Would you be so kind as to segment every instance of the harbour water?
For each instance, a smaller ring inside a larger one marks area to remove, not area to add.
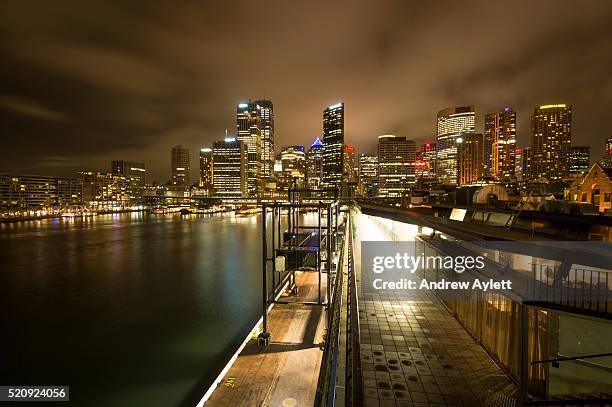
[[[259,217],[236,217],[228,214],[208,216],[155,215],[142,213],[128,213],[85,218],[50,219],[0,224],[0,385],[70,385],[72,406],[172,406],[191,405],[220,371],[229,355],[242,341],[259,317],[261,289],[261,253]]]

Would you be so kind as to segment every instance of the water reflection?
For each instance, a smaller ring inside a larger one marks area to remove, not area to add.
[[[0,321],[0,383],[59,383],[72,385],[73,406],[132,406],[136,405],[163,406],[177,405],[202,377],[213,377],[219,369],[225,352],[243,339],[258,318],[260,287],[260,229],[257,217],[151,215],[140,213],[128,213],[79,218],[48,219],[0,225],[0,278],[0,306],[3,311]]]

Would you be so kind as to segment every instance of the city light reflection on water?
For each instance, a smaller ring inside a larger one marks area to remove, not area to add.
[[[194,387],[202,387],[220,370],[225,354],[243,339],[258,318],[261,262],[259,216],[206,216],[152,215],[144,213],[125,213],[78,218],[47,219],[0,225],[0,256],[1,264],[0,306],[5,310],[0,318],[0,361],[0,382],[26,384],[65,384],[70,386],[73,406],[177,406]]]

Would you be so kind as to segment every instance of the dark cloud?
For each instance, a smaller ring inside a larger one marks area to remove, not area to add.
[[[422,141],[434,138],[436,111],[452,105],[475,104],[481,127],[483,114],[509,104],[519,113],[519,143],[529,141],[529,118],[536,105],[561,101],[574,105],[574,143],[591,145],[594,158],[600,158],[604,138],[611,136],[612,60],[609,50],[612,39],[612,3],[603,1],[431,2],[366,0],[329,2],[244,1],[224,2],[151,2],[67,1],[47,2],[5,1],[0,4],[0,83],[0,130],[4,139],[1,171],[42,172],[69,175],[77,169],[106,169],[111,159],[145,160],[153,179],[165,181],[169,174],[169,148],[175,144],[188,145],[193,153],[235,128],[235,102],[267,96],[275,103],[278,145],[307,143],[321,134],[321,112],[324,107],[344,99],[347,111],[347,141],[362,150],[373,150],[378,134],[392,132]]]

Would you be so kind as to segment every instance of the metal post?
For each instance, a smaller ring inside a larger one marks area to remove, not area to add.
[[[528,399],[529,367],[529,348],[528,344],[529,328],[529,317],[528,308],[523,301],[520,304],[520,328],[519,332],[520,336],[519,343],[519,401],[525,401]]]
[[[327,258],[326,266],[327,270],[327,294],[328,316],[328,321],[330,320],[329,318],[331,315],[331,275],[332,253],[332,240],[331,242],[332,237],[331,235],[332,230],[331,205],[327,209]]]
[[[276,268],[276,235],[275,231],[276,213],[277,208],[273,206],[272,209],[272,252],[272,286],[273,300],[276,293],[276,284],[275,280]]]
[[[269,343],[270,335],[268,331],[267,304],[268,306],[267,277],[267,250],[266,219],[267,208],[264,203],[262,206],[262,286],[263,294],[262,298],[263,310],[262,308],[263,316],[262,332],[258,335],[258,346],[263,347],[267,347]]]
[[[318,247],[317,258],[318,280],[318,304],[320,305],[322,304],[321,297],[321,281],[322,277],[321,272],[322,274],[321,265],[321,249],[322,237],[321,233],[322,233],[321,223],[322,211],[320,206],[318,209]]]

